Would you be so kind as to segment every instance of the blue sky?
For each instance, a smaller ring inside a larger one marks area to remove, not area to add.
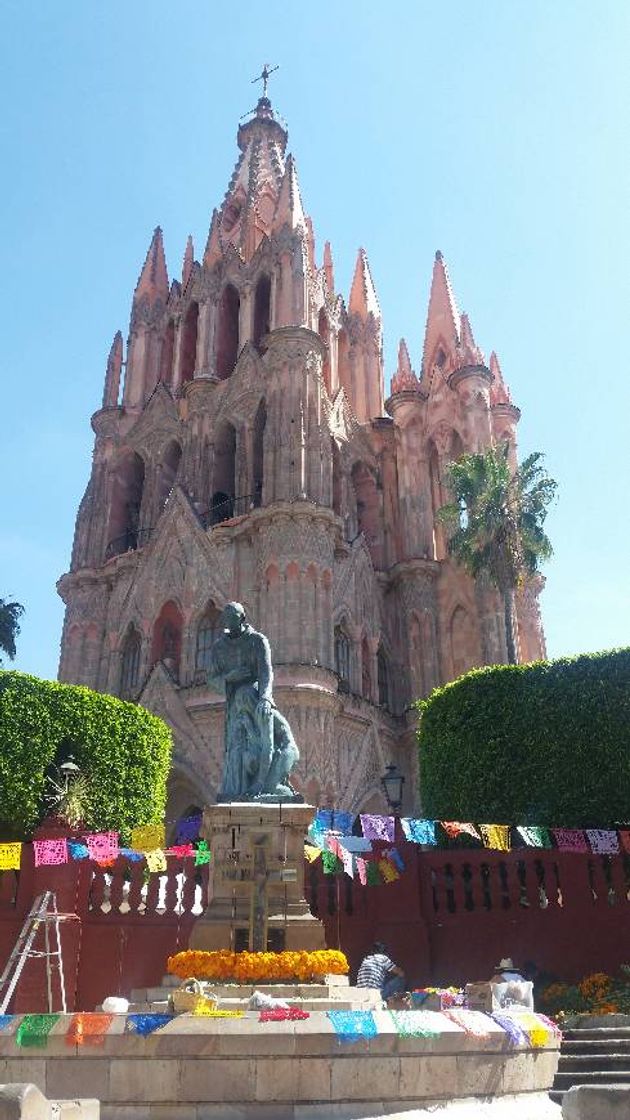
[[[305,204],[313,219],[319,248],[332,241],[338,287],[347,295],[358,245],[366,247],[384,315],[387,378],[393,372],[398,338],[406,336],[414,364],[419,365],[433,255],[438,247],[445,255],[460,308],[469,312],[478,343],[487,353],[496,348],[516,403],[522,408],[520,451],[543,450],[560,496],[548,522],[556,556],[547,567],[543,610],[550,656],[605,648],[630,642],[629,525],[626,510],[630,401],[626,335],[630,302],[629,160],[628,149],[630,6],[626,0],[435,2],[254,3],[244,0],[236,8],[200,0],[118,2],[4,0],[0,14],[1,151],[0,217],[3,432],[0,461],[4,483],[0,535],[0,597],[15,597],[27,607],[15,666],[54,678],[63,615],[54,582],[68,568],[75,512],[88,477],[92,442],[89,416],[99,406],[107,351],[118,327],[126,337],[133,288],[155,224],[163,225],[170,273],[178,276],[187,233],[201,253],[212,209],[223,196],[236,156],[237,119],[255,105],[258,89],[249,83],[265,60],[281,65],[270,86],[274,104],[288,122]]]

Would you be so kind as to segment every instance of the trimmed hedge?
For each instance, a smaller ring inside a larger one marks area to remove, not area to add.
[[[86,826],[95,829],[117,829],[128,839],[130,828],[136,824],[158,822],[163,818],[172,741],[170,730],[162,720],[141,707],[83,687],[50,682],[20,672],[0,672],[0,837],[24,837],[45,815],[44,794],[48,767],[71,754],[89,781],[91,804]]]
[[[421,799],[425,815],[439,819],[570,827],[606,827],[630,821],[630,648],[572,658],[514,666],[494,666],[472,671],[416,704],[421,716],[418,731]]]

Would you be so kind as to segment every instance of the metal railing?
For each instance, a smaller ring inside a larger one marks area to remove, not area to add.
[[[144,546],[149,540],[155,531],[154,527],[135,530],[129,529],[119,536],[111,540],[106,547],[105,556],[105,560],[108,560],[115,556],[120,555],[128,551],[133,551]]]
[[[261,494],[257,494],[234,497],[228,497],[211,505],[209,509],[198,516],[203,528],[207,529],[249,512],[261,505]],[[129,529],[109,542],[105,551],[105,557],[106,561],[116,556],[142,548],[151,538],[155,531],[155,526],[136,530]]]
[[[200,515],[201,524],[206,529],[230,520],[236,517],[245,515],[253,509],[260,505],[260,495],[247,495],[236,497],[227,497],[219,502],[213,503],[210,508]]]

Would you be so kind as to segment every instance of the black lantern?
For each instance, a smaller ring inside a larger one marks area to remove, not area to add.
[[[394,763],[391,763],[386,766],[386,770],[381,780],[382,785],[388,805],[393,814],[401,811],[402,806],[403,794],[405,779]]]

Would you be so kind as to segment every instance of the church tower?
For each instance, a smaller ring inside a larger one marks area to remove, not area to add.
[[[95,440],[91,476],[77,516],[71,567],[57,585],[66,606],[59,677],[141,703],[167,720],[175,736],[169,817],[214,799],[221,779],[223,699],[206,687],[205,669],[223,605],[236,598],[271,642],[277,705],[290,721],[301,755],[295,782],[312,803],[365,811],[384,809],[379,778],[393,760],[408,774],[409,809],[413,808],[415,764],[412,701],[473,666],[507,659],[502,608],[494,589],[476,584],[450,560],[435,512],[446,499],[445,466],[456,455],[508,439],[514,458],[519,410],[513,405],[495,353],[486,365],[466,315],[459,313],[441,253],[435,259],[420,371],[415,374],[406,343],[401,340],[390,398],[385,403],[381,311],[366,252],[359,250],[348,302],[336,290],[330,244],[317,264],[313,226],[304,209],[295,163],[287,148],[287,133],[265,94],[237,134],[239,155],[223,201],[213,215],[200,262],[188,238],[179,279],[169,279],[162,232],[156,227],[133,295],[127,344],[117,331],[107,360],[102,406],[92,418]],[[537,603],[538,583],[519,596],[519,635],[522,660],[541,656],[545,650]]]

